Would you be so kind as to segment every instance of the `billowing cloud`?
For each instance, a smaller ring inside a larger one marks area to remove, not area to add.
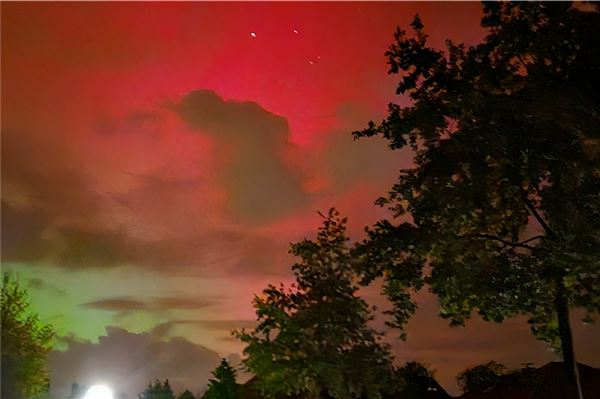
[[[290,213],[307,202],[307,198],[302,188],[301,176],[285,161],[284,155],[290,145],[288,141],[290,134],[288,124],[284,118],[269,112],[253,101],[241,102],[221,99],[215,92],[208,90],[197,90],[187,94],[175,108],[181,117],[192,127],[208,135],[216,141],[221,154],[221,160],[219,173],[222,184],[226,187],[228,207],[233,215],[240,220],[252,223],[263,223]]]
[[[164,114],[136,112],[113,123],[99,140],[97,134],[87,137],[100,142],[84,142],[82,148],[98,147],[104,150],[90,153],[97,159],[93,167],[104,166],[100,171],[80,167],[82,159],[63,142],[49,140],[46,133],[17,134],[15,130],[3,130],[2,165],[2,263],[43,263],[70,269],[108,268],[130,266],[163,272],[177,269],[188,274],[221,274],[244,259],[264,259],[264,263],[251,261],[247,273],[272,268],[275,263],[256,256],[256,243],[269,241],[222,219],[217,196],[219,190],[210,179],[207,160],[203,159],[202,141],[194,138],[200,136],[179,133],[178,138],[164,138],[170,126],[165,126]],[[131,164],[131,156],[121,155],[120,149],[112,144],[112,140],[120,140],[128,134],[140,160],[156,155],[165,159],[138,167],[139,161]],[[187,145],[183,158],[179,147]],[[163,150],[170,147],[172,154]]]
[[[103,117],[87,126],[90,134],[81,136],[78,146],[89,151],[89,159],[83,158],[68,141],[53,140],[49,137],[56,127],[46,131],[42,122],[16,118],[16,111],[11,113],[10,122],[18,128],[28,125],[27,134],[17,134],[18,129],[3,129],[2,164],[2,261],[8,263],[43,263],[73,270],[125,266],[139,267],[165,273],[175,268],[188,274],[221,274],[230,269],[244,270],[244,274],[277,273],[286,265],[287,245],[253,231],[252,222],[261,223],[280,217],[305,203],[307,198],[301,188],[300,175],[284,161],[288,131],[285,120],[266,111],[255,103],[225,102],[212,92],[206,92],[222,107],[231,114],[210,113],[216,126],[192,134],[181,119],[168,110],[149,106],[146,111],[132,111],[120,117]],[[196,105],[203,103],[191,94],[184,97]],[[233,135],[231,140],[220,140],[219,132]],[[228,122],[229,118],[240,118],[240,124]],[[200,129],[199,121],[194,120],[194,129]],[[252,143],[253,134],[258,143]]]
[[[131,399],[135,398],[152,381],[157,378],[162,379],[168,378],[175,391],[180,393],[187,388],[195,393],[200,392],[208,381],[211,372],[220,360],[219,354],[205,347],[192,343],[181,337],[165,340],[152,333],[135,334],[116,327],[107,327],[105,336],[101,336],[97,343],[86,341],[82,342],[71,338],[64,339],[65,351],[53,351],[50,356],[51,378],[51,394],[56,397],[68,397],[71,383],[76,381],[81,384],[89,386],[93,384],[102,383],[109,385],[117,392],[123,392]]]

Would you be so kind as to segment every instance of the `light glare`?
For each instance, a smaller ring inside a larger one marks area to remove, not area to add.
[[[113,399],[113,394],[112,392],[107,386],[103,385],[94,385],[87,391],[83,399]]]

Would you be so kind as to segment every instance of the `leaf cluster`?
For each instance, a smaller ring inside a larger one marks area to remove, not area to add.
[[[464,371],[457,376],[457,381],[459,386],[463,392],[482,393],[492,388],[500,382],[500,377],[507,374],[507,369],[505,366],[494,361],[491,361],[486,364],[475,366]]]
[[[47,362],[48,355],[54,343],[55,332],[52,326],[41,322],[38,315],[30,311],[27,292],[10,274],[4,272],[1,290],[1,328],[2,397],[19,398],[25,398],[47,393],[49,385],[49,380]]]

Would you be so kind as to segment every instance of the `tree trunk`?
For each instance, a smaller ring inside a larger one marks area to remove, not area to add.
[[[573,341],[569,317],[569,306],[563,279],[560,277],[556,283],[556,294],[554,303],[558,321],[559,333],[564,364],[567,372],[568,383],[567,392],[567,399],[584,399],[580,381],[578,367],[575,356]],[[529,200],[527,192],[523,191],[521,196],[527,208],[540,224],[550,239],[556,239],[557,236],[549,225],[537,211],[535,205]]]
[[[563,359],[567,372],[568,383],[567,392],[569,399],[583,399],[583,395],[579,375],[577,364],[574,351],[573,341],[569,317],[569,307],[567,298],[565,294],[565,288],[562,280],[557,283],[557,291],[555,301],[555,307],[557,314],[558,323]]]

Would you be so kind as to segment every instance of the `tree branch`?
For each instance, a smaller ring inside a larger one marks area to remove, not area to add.
[[[486,234],[473,234],[465,236],[462,237],[472,238],[487,239],[500,242],[505,246],[516,247],[524,248],[529,250],[533,250],[536,248],[526,244],[536,239],[544,238],[540,236],[533,237],[522,242],[515,242],[509,241],[497,236]]]
[[[526,192],[522,192],[522,198],[526,206],[530,212],[536,219],[538,222],[546,232],[549,237],[554,239],[558,237],[546,222],[536,210],[534,205],[528,197]]]
[[[537,235],[521,242],[520,243],[520,244],[524,244],[528,243],[537,239],[542,239],[546,236],[542,235]]]

